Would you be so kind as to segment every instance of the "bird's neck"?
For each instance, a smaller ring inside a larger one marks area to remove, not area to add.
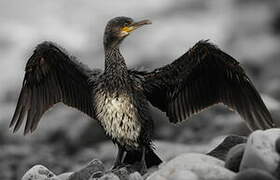
[[[115,48],[111,48],[105,49],[105,74],[109,74],[117,76],[127,76],[128,74],[128,72],[126,64],[124,58],[121,53],[119,49],[119,47],[113,47]]]

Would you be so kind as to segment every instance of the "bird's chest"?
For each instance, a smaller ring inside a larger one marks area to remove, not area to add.
[[[110,94],[103,91],[98,91],[95,95],[95,99],[97,103],[96,110],[97,117],[101,124],[105,130],[107,135],[111,136],[115,140],[122,145],[127,145],[135,147],[139,146],[137,142],[140,134],[141,126],[137,107],[134,105],[132,97],[127,94],[120,94],[116,95],[115,93]]]

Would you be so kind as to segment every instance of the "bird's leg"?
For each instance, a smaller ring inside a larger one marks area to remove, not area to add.
[[[141,174],[145,174],[147,171],[147,167],[145,157],[146,154],[146,150],[145,145],[142,149],[142,153],[140,165],[141,168],[140,171]]]
[[[118,151],[116,159],[114,163],[114,165],[112,169],[116,169],[118,167],[122,165],[123,160],[125,151],[124,148],[119,145],[118,146]]]

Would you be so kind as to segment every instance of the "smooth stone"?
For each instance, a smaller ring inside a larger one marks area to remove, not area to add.
[[[168,179],[177,180],[199,180],[200,178],[194,173],[190,171],[186,170],[178,170],[176,171],[175,171],[171,174],[170,175]]]
[[[57,176],[58,179],[61,180],[69,180],[70,176],[74,173],[72,172],[66,172],[68,173],[64,173]]]
[[[91,176],[91,178],[99,178],[103,176],[104,174],[105,173],[101,171],[98,171],[94,172]]]
[[[143,175],[143,179],[147,179],[147,177],[148,177],[155,172],[159,170],[159,167],[152,167],[148,169],[147,173],[146,173]]]
[[[224,167],[224,162],[214,157],[202,154],[192,153],[188,153],[179,156],[160,166],[159,170],[151,174],[147,179],[148,180],[152,180],[155,178],[165,178],[169,179],[171,174],[175,176],[174,172],[187,171],[189,171],[197,176],[198,179],[217,180],[231,180],[235,175],[235,173],[225,168]]]
[[[126,167],[121,167],[123,168],[120,168],[116,170],[112,171],[112,173],[113,173],[117,176],[118,176],[120,180],[129,180],[129,173]]]
[[[247,169],[243,171],[239,172],[233,180],[277,180],[276,178],[271,175],[271,174],[266,171],[259,169],[253,168],[249,168],[251,169]]]
[[[166,172],[168,173],[155,173],[148,177],[146,180],[178,180],[200,180],[200,178],[194,173],[190,171],[186,170],[171,169],[173,170]]]
[[[133,172],[135,173],[131,173],[129,176],[129,180],[144,180],[144,179],[139,172]]]
[[[105,168],[103,164],[100,160],[96,159],[94,159],[86,166],[78,171],[73,173],[74,174],[70,175],[69,180],[88,180],[92,175],[97,173],[100,178],[103,174],[104,176]]]
[[[176,166],[180,166],[180,168],[184,168],[185,166],[185,165],[201,163],[207,163],[215,165],[222,167],[224,167],[225,162],[221,160],[208,155],[197,153],[184,153],[186,154],[182,154],[174,158],[168,162],[164,164],[161,166],[159,167],[171,166],[175,165]],[[186,164],[183,162],[187,162]]]
[[[224,139],[220,144],[208,153],[206,154],[212,156],[221,160],[225,160],[228,152],[229,152],[230,149],[236,145],[247,142],[247,138],[242,136],[232,135],[230,135],[225,138]]]
[[[279,155],[280,153],[280,136],[276,141],[275,145],[276,153],[277,151]]]
[[[34,166],[30,169],[23,175],[22,180],[58,180],[58,179],[54,173],[52,172],[47,168],[41,165],[36,165]]]
[[[226,168],[234,172],[238,172],[239,170],[240,164],[245,150],[246,144],[244,143],[240,144],[239,144],[231,148],[228,153],[226,158],[225,165]]]
[[[269,129],[264,131],[260,130],[254,131],[249,137],[242,160],[240,166],[240,171],[243,170],[250,168],[255,168],[262,169],[269,172],[273,174],[275,174],[280,160],[280,156],[279,155],[276,151],[276,141],[280,136],[280,129],[278,128],[272,128],[274,129]]]
[[[145,180],[168,180],[167,177],[161,176],[160,174],[156,173],[151,175]]]
[[[97,179],[99,180],[120,180],[120,178],[116,175],[112,173],[109,173],[104,175],[100,178]],[[94,179],[89,179],[92,180]]]

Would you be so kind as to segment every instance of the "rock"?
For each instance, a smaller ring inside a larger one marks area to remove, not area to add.
[[[129,180],[129,173],[126,167],[122,167],[122,168],[114,170],[113,173],[117,176],[118,176],[120,180]]]
[[[240,166],[240,171],[243,170],[250,168],[255,168],[262,169],[269,172],[275,175],[280,159],[279,155],[276,151],[276,141],[280,136],[280,129],[276,128],[273,129],[265,130],[266,131],[258,130],[253,132],[249,137],[245,150]]]
[[[202,154],[190,153],[186,154],[183,154],[160,166],[159,170],[151,174],[147,179],[148,180],[161,179],[173,179],[173,177],[178,177],[178,179],[182,177],[182,174],[185,174],[190,172],[194,174],[196,176],[191,176],[192,178],[193,179],[222,180],[228,180],[232,179],[235,175],[235,173],[225,168],[224,167],[224,162],[220,160],[210,156]]]
[[[278,137],[276,141],[275,145],[276,153],[277,151],[279,155],[280,153],[280,137]]]
[[[109,174],[106,174],[97,180],[123,180],[121,179],[116,175],[112,173],[107,173]],[[89,180],[93,180],[95,179],[91,179]]]
[[[69,180],[88,180],[91,176],[98,175],[98,177],[100,177],[104,174],[105,170],[105,168],[103,164],[100,160],[94,159],[85,167],[78,171],[73,173],[74,174],[70,175]]]
[[[169,177],[164,177],[167,175],[163,176],[159,173],[156,173],[151,175],[145,180],[169,180],[167,178]]]
[[[66,172],[68,173],[64,173],[57,176],[58,179],[61,180],[69,180],[70,176],[74,173],[72,172]]]
[[[103,176],[104,174],[105,173],[101,171],[98,171],[94,172],[91,176],[91,178],[99,178]]]
[[[135,173],[131,173],[129,176],[129,180],[144,180],[140,173],[138,172],[134,172]]]
[[[171,173],[169,177],[171,177],[168,179],[179,180],[199,180],[199,177],[197,175],[190,171],[186,170],[178,170],[176,172],[175,170],[172,174]]]
[[[30,169],[23,175],[22,180],[58,180],[58,179],[55,174],[45,167],[41,165],[36,165],[34,166]]]
[[[177,180],[199,180],[199,177],[194,173],[190,171],[186,170],[179,170],[175,169],[171,171],[170,171],[167,173],[162,173],[164,174],[158,173],[156,173],[147,178],[146,180],[170,180],[168,179]]]
[[[208,153],[206,154],[215,157],[222,160],[225,160],[228,152],[232,147],[238,144],[245,143],[247,142],[247,138],[242,136],[230,135],[225,138],[221,144],[220,144],[215,148]]]
[[[146,178],[150,176],[150,175],[160,169],[158,168],[160,167],[153,167],[149,168],[147,172],[143,175],[143,179],[148,179]]]
[[[239,171],[240,164],[245,150],[246,144],[244,143],[240,144],[239,144],[231,148],[227,155],[225,165],[226,168],[232,171],[237,172]]]
[[[221,160],[208,155],[196,153],[187,153],[178,156],[171,160],[167,163],[162,166],[175,166],[183,168],[187,165],[192,164],[202,163],[206,163],[219,166],[222,167],[224,167],[224,161]],[[187,164],[183,162],[187,162],[189,164]]]
[[[238,173],[237,176],[232,180],[278,180],[274,177],[269,173],[265,171],[260,169],[250,168],[251,169],[247,169]]]

